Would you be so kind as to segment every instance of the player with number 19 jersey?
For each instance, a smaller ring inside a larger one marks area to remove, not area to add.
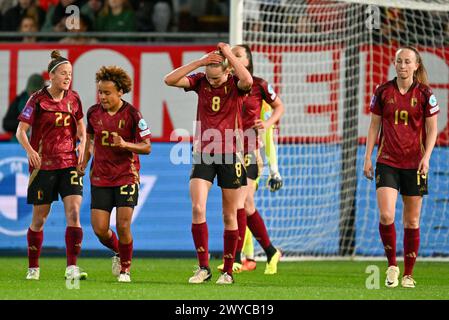
[[[379,147],[377,155],[377,162],[401,169],[417,169],[425,151],[426,132],[425,125],[425,118],[434,116],[439,113],[439,106],[435,97],[429,87],[419,82],[415,81],[405,94],[401,94],[397,86],[396,77],[377,88],[371,102],[370,109],[373,113],[382,117],[381,131],[379,141]]]

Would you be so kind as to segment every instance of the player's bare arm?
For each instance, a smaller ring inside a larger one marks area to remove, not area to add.
[[[186,76],[195,70],[201,67],[211,64],[215,64],[223,62],[223,57],[219,54],[215,52],[210,52],[199,59],[193,61],[174,70],[168,74],[164,77],[164,81],[167,85],[182,88],[190,88],[190,83]]]
[[[87,165],[91,157],[93,150],[94,135],[92,134],[86,134],[86,138],[85,141],[83,161],[78,164],[77,169],[78,173],[80,176],[84,176]]]
[[[264,130],[270,127],[278,122],[284,113],[285,111],[284,105],[279,97],[275,97],[277,98],[269,105],[273,108],[273,112],[269,119],[268,118],[265,122],[261,119],[256,119],[253,128],[260,130]]]
[[[217,47],[223,55],[227,59],[234,69],[235,74],[239,79],[238,85],[239,89],[245,91],[249,91],[253,83],[253,80],[251,75],[247,69],[233,53],[232,54],[231,48],[228,44],[221,42],[217,44]]]
[[[365,177],[371,180],[373,179],[374,173],[373,167],[372,163],[371,158],[375,143],[379,133],[381,124],[381,116],[371,113],[371,119],[366,144],[366,149],[364,161],[364,165],[363,172]]]
[[[30,163],[35,169],[39,169],[41,165],[41,158],[39,154],[33,149],[29,142],[28,138],[27,133],[31,126],[27,123],[20,121],[16,133],[16,137],[19,142],[25,150]]]
[[[82,163],[83,163],[84,153],[85,155],[86,135],[86,128],[83,120],[82,118],[77,121],[77,138],[79,139],[79,143],[76,149],[78,153],[78,165]]]
[[[427,174],[429,167],[430,157],[432,153],[433,149],[435,145],[438,133],[437,123],[437,119],[437,116],[427,117],[425,123],[427,133],[425,145],[425,153],[419,164],[418,171],[422,174]]]

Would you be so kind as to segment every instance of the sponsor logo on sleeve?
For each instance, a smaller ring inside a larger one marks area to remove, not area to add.
[[[270,95],[271,100],[274,100],[276,97],[276,91],[275,93],[274,89],[271,84],[267,84],[269,85],[267,86],[268,92]]]
[[[148,128],[146,121],[144,119],[140,119],[139,124],[138,122],[138,126],[140,130],[144,130]]]
[[[370,106],[371,111],[374,107],[377,99],[377,98],[376,94],[375,96],[374,94],[371,99]]]
[[[438,102],[437,104],[437,100],[434,94],[432,94],[429,99],[429,102],[430,106],[434,107],[437,106]]]
[[[24,118],[29,120],[31,117],[33,112],[33,108],[31,106],[27,105],[27,107],[26,105],[22,112],[22,115]]]
[[[151,133],[150,129],[146,129],[146,130],[140,132],[140,136],[143,137],[151,134]]]
[[[428,104],[429,102],[429,104],[432,108],[429,110],[430,114],[433,114],[439,111],[440,110],[439,107],[437,100],[434,94],[432,94],[429,98]]]
[[[439,106],[438,105],[430,109],[430,113],[433,114],[439,111]]]

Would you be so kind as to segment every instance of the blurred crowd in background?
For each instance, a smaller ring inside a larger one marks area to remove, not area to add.
[[[200,32],[228,32],[229,26],[229,0],[1,0],[0,5],[0,19],[1,31],[36,32],[87,32],[91,31],[100,32]],[[87,43],[96,42],[98,39],[82,37],[72,37],[57,40],[64,43]],[[75,15],[71,6],[76,6],[79,10],[79,28],[70,28],[76,21],[66,21]],[[21,37],[12,40],[26,42],[49,41],[55,40],[32,37]]]
[[[196,32],[225,33],[229,31],[229,22],[230,0],[0,0],[0,21],[1,31],[33,32],[133,32]],[[344,3],[337,3],[333,6],[329,6],[330,0],[271,0],[267,1],[253,1],[245,5],[246,24],[245,31],[261,31],[260,36],[264,37],[268,33],[296,34],[300,36],[297,40],[313,41],[313,36],[334,32],[334,38],[340,38],[335,32],[342,30],[350,17],[345,16]],[[414,44],[435,45],[449,43],[449,12],[423,11],[406,9],[379,7],[380,17],[379,27],[373,30],[374,41],[381,43],[396,41],[402,44]],[[54,41],[83,44],[101,41],[129,41],[129,38],[97,38],[76,36],[72,35],[64,38],[27,37],[0,38],[0,41],[21,41],[25,42]],[[79,26],[75,28],[66,28],[74,23],[70,20],[74,11],[66,10],[70,5],[79,8]],[[148,41],[148,38],[133,38],[132,41]]]

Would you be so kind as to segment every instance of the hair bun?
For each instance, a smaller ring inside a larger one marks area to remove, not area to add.
[[[59,50],[53,50],[51,53],[51,57],[52,59],[56,59],[61,58],[61,54]]]

